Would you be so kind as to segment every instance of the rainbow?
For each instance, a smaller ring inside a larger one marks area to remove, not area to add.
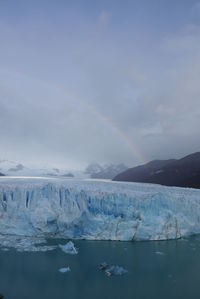
[[[100,113],[99,109],[98,111],[96,107],[96,106],[86,101],[84,101],[84,102],[89,110],[94,114],[105,124],[115,132],[117,133],[121,140],[123,140],[128,147],[129,147],[133,154],[137,159],[139,163],[144,164],[148,163],[144,156],[140,149],[135,145],[130,137],[118,126],[116,124],[111,117],[108,117],[104,114]]]
[[[80,103],[81,105],[83,104],[93,115],[97,116],[100,121],[105,125],[112,129],[115,133],[117,133],[121,140],[125,142],[125,144],[129,147],[133,154],[137,159],[139,164],[143,164],[147,163],[147,161],[144,156],[144,155],[139,147],[135,144],[130,136],[116,124],[112,118],[107,116],[107,115],[101,113],[94,104],[85,100],[80,99],[76,97],[76,101]],[[39,83],[46,87],[54,88],[56,90],[63,95],[67,100],[68,96],[66,96],[67,92],[61,87],[57,85],[50,85],[47,83],[27,75],[28,74],[24,74],[19,71],[12,71],[12,74],[22,77]]]

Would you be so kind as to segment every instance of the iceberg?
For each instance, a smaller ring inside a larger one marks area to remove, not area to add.
[[[68,267],[63,267],[65,268],[60,268],[59,271],[61,273],[66,273],[71,271],[72,270]]]
[[[71,241],[68,242],[64,245],[59,244],[59,246],[64,253],[65,251],[65,253],[74,255],[78,254],[78,252],[74,245],[75,244]]]
[[[25,236],[41,238],[53,238],[99,240],[114,240],[127,241],[176,239],[200,233],[200,190],[138,183],[123,183],[106,181],[90,180],[71,180],[55,178],[22,178],[2,177],[0,180],[0,234],[5,235],[10,235]]]
[[[165,254],[165,253],[160,251],[156,251],[155,254],[162,256],[166,255]]]
[[[122,267],[117,265],[113,265],[109,267],[105,270],[105,274],[108,276],[117,275],[122,275],[127,273],[128,271]]]
[[[128,273],[128,271],[122,267],[117,265],[111,265],[111,266],[105,262],[104,262],[99,265],[99,269],[105,272],[106,275],[110,277],[110,276],[115,275],[122,275]]]

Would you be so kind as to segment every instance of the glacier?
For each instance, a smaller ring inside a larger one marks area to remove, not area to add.
[[[186,188],[168,187],[157,185],[137,183],[126,183],[92,180],[84,180],[49,178],[24,178],[4,177],[0,179],[0,235],[7,235],[46,238],[84,239],[91,240],[112,240],[127,241],[176,239],[200,233],[200,190]]]

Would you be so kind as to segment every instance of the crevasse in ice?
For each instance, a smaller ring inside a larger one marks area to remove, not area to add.
[[[23,236],[62,237],[68,239],[115,240],[129,241],[130,240],[156,240],[173,239],[200,233],[200,190],[182,188],[166,187],[156,185],[132,183],[125,183],[81,180],[32,178],[0,178],[0,234],[10,234]]]

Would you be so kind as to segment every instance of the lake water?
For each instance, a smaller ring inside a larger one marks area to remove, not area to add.
[[[166,299],[191,299],[200,298],[200,236],[176,241],[144,242],[138,242],[88,241],[76,241],[74,242],[79,251],[78,255],[67,255],[58,248],[56,250],[44,252],[17,252],[14,248],[7,251],[0,250],[0,291],[6,299],[62,299],[66,298],[75,299],[91,299],[123,299],[155,299],[159,298]],[[117,276],[107,277],[103,272],[98,269],[98,264],[104,261],[110,264],[120,265],[127,269],[128,273],[122,276]],[[61,267],[71,267],[71,272],[63,274],[58,271]],[[56,240],[49,242],[52,244],[64,243],[64,240]]]

